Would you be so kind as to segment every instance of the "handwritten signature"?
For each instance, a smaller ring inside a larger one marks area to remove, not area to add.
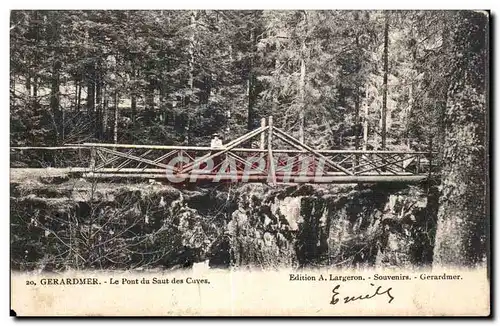
[[[371,299],[377,296],[383,295],[387,295],[388,299],[388,303],[392,302],[394,298],[391,294],[392,287],[389,288],[383,291],[382,290],[382,286],[378,286],[375,291],[374,293],[355,296],[348,295],[343,298],[344,302],[345,303],[354,302],[352,301]],[[334,305],[338,303],[340,299],[336,296],[340,296],[340,293],[336,290],[339,290],[340,286],[341,285],[337,285],[333,290],[333,295],[330,304]],[[369,284],[374,287],[375,287],[375,285],[371,283]]]

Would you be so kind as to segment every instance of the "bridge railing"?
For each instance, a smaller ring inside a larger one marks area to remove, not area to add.
[[[213,148],[208,147],[86,143],[61,147],[11,147],[11,167],[40,167],[71,168],[71,172],[82,173],[86,176],[108,178],[117,177],[166,178],[199,180],[266,181],[273,175],[276,182],[291,182],[295,180],[306,182],[312,178],[317,182],[341,181],[385,180],[394,181],[410,179],[417,176],[421,179],[437,171],[436,153],[424,152],[361,150],[323,150],[273,149],[271,154],[270,149],[229,147]],[[269,163],[271,156],[273,164]]]
[[[183,159],[174,159],[181,166],[205,155],[223,149],[206,147],[186,146],[138,145],[116,144],[102,144],[86,143],[86,144],[56,147],[11,147],[11,162],[14,167],[90,167],[93,158],[98,169],[106,167],[119,169],[128,168],[143,169],[148,167],[153,168],[157,167],[164,170],[166,165],[176,157],[182,157]],[[436,153],[423,152],[363,150],[316,150],[321,154],[338,165],[356,174],[373,173],[384,170],[388,173],[406,172],[415,174],[428,172],[433,160],[435,166]],[[282,149],[273,149],[277,167],[293,163],[292,170],[307,166],[309,170],[313,169],[325,163],[309,152],[304,150]],[[234,148],[224,154],[224,157],[232,157],[238,162],[242,163],[248,159],[259,157],[267,159],[268,149]],[[221,164],[220,158],[217,163]]]
[[[165,174],[189,176],[195,174],[227,176],[232,173],[240,177],[246,173],[250,174],[250,179],[267,177],[270,173],[269,151],[265,149],[245,148],[234,148],[230,149],[188,146],[131,145],[123,144],[83,144],[82,147],[88,148],[90,152],[87,170],[99,174],[155,174]],[[294,176],[337,176],[346,175],[369,176],[385,175],[389,176],[422,175],[430,172],[431,154],[427,152],[338,150],[319,150],[314,153],[305,150],[273,149],[274,172],[277,177],[289,175]],[[211,162],[202,161],[208,157]]]

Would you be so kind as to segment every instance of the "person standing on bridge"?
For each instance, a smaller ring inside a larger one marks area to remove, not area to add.
[[[223,145],[222,140],[217,133],[214,133],[212,136],[211,145],[209,146],[213,149],[219,149],[223,148]],[[221,156],[217,156],[213,158],[213,162],[215,168],[216,167],[221,163]],[[209,154],[210,156],[212,153],[212,151],[210,151]],[[213,170],[216,171],[216,170],[217,169]]]
[[[218,134],[214,132],[210,147],[213,148],[219,148],[223,147],[222,141]]]

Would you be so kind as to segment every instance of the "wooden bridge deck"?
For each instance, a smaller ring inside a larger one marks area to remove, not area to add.
[[[81,177],[93,179],[116,179],[117,181],[124,180],[148,180],[153,179],[167,181],[171,176],[161,172],[165,171],[150,171],[156,169],[151,169],[132,171],[122,171],[116,172],[115,169],[104,169],[99,172],[94,172],[87,168],[10,168],[10,182],[20,182],[29,179],[76,178]],[[361,176],[329,175],[317,180],[307,176],[291,178],[285,182],[282,177],[277,176],[277,183],[340,183],[392,183],[396,182],[403,183],[418,183],[427,179],[429,175],[425,174],[416,175],[409,173],[405,175],[401,174],[396,178],[391,174],[379,174],[374,173]],[[265,183],[269,181],[266,175],[265,177],[255,177],[249,178],[248,182],[256,182]],[[230,175],[221,175],[220,182],[233,182],[234,176]],[[214,178],[210,176],[198,176],[197,181],[213,181]],[[190,175],[179,176],[188,179],[192,176]],[[237,177],[241,179],[241,175]]]

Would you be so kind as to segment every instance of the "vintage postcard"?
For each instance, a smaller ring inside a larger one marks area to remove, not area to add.
[[[10,217],[11,315],[21,316],[490,316],[489,83],[490,16],[488,11],[350,10],[11,10],[10,15]]]

